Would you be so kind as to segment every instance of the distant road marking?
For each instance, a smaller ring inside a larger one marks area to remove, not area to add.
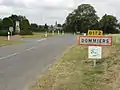
[[[36,41],[39,42],[46,40],[46,38],[44,38],[42,39]]]
[[[37,47],[31,47],[33,48],[29,48],[24,51],[29,51],[36,48]]]
[[[0,58],[0,60],[6,59],[12,57],[13,56],[15,56],[21,53],[13,53],[13,54],[3,57]]]
[[[20,54],[21,53],[15,53],[8,55],[4,57],[0,57],[0,60],[6,59]],[[27,49],[24,51],[29,51],[36,48],[37,47],[32,47]],[[44,38],[42,39],[36,41],[39,42],[46,40],[48,38]]]

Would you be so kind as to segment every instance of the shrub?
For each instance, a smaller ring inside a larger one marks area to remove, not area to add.
[[[0,36],[7,36],[8,34],[8,30],[0,30]]]
[[[32,31],[27,31],[21,30],[20,33],[20,35],[33,35]]]

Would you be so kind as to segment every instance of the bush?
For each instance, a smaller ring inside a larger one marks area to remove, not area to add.
[[[8,34],[8,30],[0,30],[0,36],[7,36]]]
[[[33,35],[32,31],[27,31],[21,30],[20,33],[20,35]]]

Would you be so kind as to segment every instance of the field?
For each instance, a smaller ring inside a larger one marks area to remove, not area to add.
[[[32,84],[29,88],[29,90],[120,90],[120,35],[113,35],[113,46],[105,47],[103,47],[103,57],[101,60],[97,60],[97,66],[95,67],[93,67],[93,60],[88,59],[88,48],[84,46],[80,46],[76,45],[73,47],[67,52],[66,52],[64,56],[59,60],[47,71],[42,75],[38,81]]]

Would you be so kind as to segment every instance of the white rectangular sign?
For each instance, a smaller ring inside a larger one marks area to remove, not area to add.
[[[89,46],[88,49],[88,58],[91,59],[101,59],[102,57],[102,47],[96,46]]]
[[[81,45],[94,46],[112,46],[112,37],[110,36],[98,36],[100,37],[94,36],[80,36],[79,39],[79,44]]]

